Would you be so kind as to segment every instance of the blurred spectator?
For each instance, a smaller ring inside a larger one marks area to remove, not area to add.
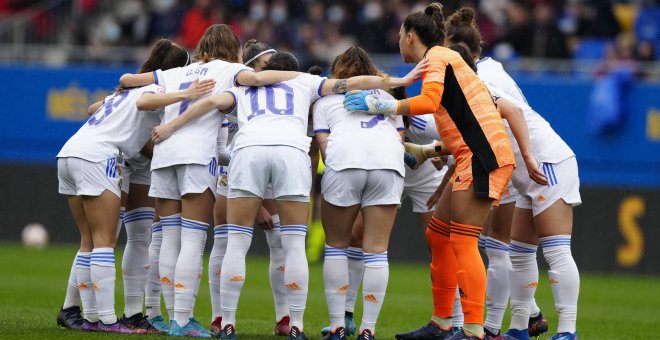
[[[74,10],[44,11],[31,15],[27,38],[49,44],[60,40],[65,43],[85,46],[97,51],[106,46],[146,46],[161,36],[174,39],[191,50],[210,24],[226,23],[232,26],[241,40],[256,38],[283,50],[290,50],[299,55],[302,67],[316,63],[328,63],[349,46],[359,45],[371,53],[398,53],[399,28],[407,15],[425,8],[429,0],[301,0],[119,0],[111,1],[89,0],[74,0],[65,6],[75,6]],[[617,56],[637,61],[657,61],[660,45],[660,0],[456,0],[442,2],[447,16],[462,6],[469,6],[477,10],[477,23],[484,39],[484,54],[505,59],[519,57],[560,59],[572,56],[579,59],[613,59],[607,48],[620,33],[634,34],[626,52],[629,57]],[[39,0],[0,0],[0,17],[24,11]],[[103,59],[103,52],[97,52],[98,57]]]
[[[532,48],[529,56],[541,58],[564,58],[568,57],[566,39],[562,32],[557,28],[556,23],[555,9],[548,3],[543,2],[538,5],[534,8],[534,28],[532,42]]]
[[[194,5],[185,12],[181,25],[180,32],[180,39],[182,46],[191,49],[195,48],[199,40],[210,25],[217,23],[221,23],[219,10],[214,9],[211,3],[211,0],[196,0]]]

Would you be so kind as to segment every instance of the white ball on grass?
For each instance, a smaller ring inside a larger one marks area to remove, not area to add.
[[[30,223],[23,228],[22,235],[22,240],[24,245],[31,248],[43,248],[48,244],[48,240],[49,236],[47,231],[43,225],[39,223]]]

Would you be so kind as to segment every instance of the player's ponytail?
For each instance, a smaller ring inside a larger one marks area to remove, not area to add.
[[[224,24],[215,24],[208,27],[204,34],[197,44],[193,57],[193,61],[206,63],[218,59],[229,62],[238,63],[240,59],[241,46],[238,38],[229,26]]]
[[[260,57],[264,55],[271,54],[275,54],[276,50],[266,44],[255,39],[250,39],[244,44],[243,49],[242,58],[244,65],[250,67],[254,67],[258,62]]]
[[[152,72],[159,69],[165,70],[177,67],[183,67],[189,63],[189,55],[185,49],[168,39],[159,39],[152,49],[148,57],[140,67],[138,73]]]
[[[475,72],[477,72],[477,69],[474,61],[469,50],[464,44],[460,43],[458,44],[452,44],[449,48],[459,53],[468,66]]]
[[[468,7],[462,7],[448,18],[445,27],[447,38],[452,44],[462,43],[469,48],[472,58],[476,59],[481,55],[483,48],[483,41],[475,19],[475,13],[473,9]]]
[[[140,67],[137,73],[146,73],[158,70],[167,70],[173,68],[186,66],[191,61],[188,52],[182,47],[167,39],[159,39],[152,48],[148,57]],[[116,88],[115,92],[120,92],[128,89],[120,86]]]
[[[408,15],[404,21],[403,25],[406,32],[414,31],[417,35],[422,43],[429,48],[438,45],[442,45],[445,38],[443,6],[439,3],[435,2],[428,5],[423,12],[419,12]]]
[[[380,75],[381,73],[376,67],[365,50],[359,47],[350,47],[343,53],[336,57],[331,67],[331,72],[332,78],[339,79],[344,79],[360,75]]]

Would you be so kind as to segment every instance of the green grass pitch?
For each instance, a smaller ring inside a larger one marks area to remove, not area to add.
[[[0,244],[0,339],[91,339],[132,338],[137,337],[105,334],[92,334],[63,330],[56,326],[55,317],[64,297],[69,268],[76,250],[73,246],[52,246],[44,250],[30,250],[14,244]],[[660,278],[612,276],[586,274],[582,276],[578,318],[578,332],[581,339],[645,339],[660,338],[657,332],[660,315],[657,308],[660,304]],[[381,339],[392,339],[395,333],[416,328],[427,321],[432,310],[429,276],[426,265],[393,263],[391,267],[389,287],[378,325],[377,336]],[[237,318],[237,329],[240,339],[257,339],[274,338],[271,334],[274,323],[274,311],[267,273],[268,263],[266,258],[250,258],[247,264],[247,279],[241,298]],[[320,338],[319,331],[327,322],[327,313],[323,291],[322,268],[321,264],[311,264],[310,269],[310,288],[305,319],[305,331],[312,340]],[[551,291],[546,276],[542,276],[536,299],[549,321],[551,331],[555,330],[557,322],[553,306]],[[198,319],[208,326],[211,312],[206,270],[195,309]],[[121,314],[123,309],[120,270],[118,270],[116,301],[116,310]],[[360,319],[361,312],[359,303],[355,318]],[[504,323],[508,326],[508,314]],[[117,253],[118,264],[121,256]]]

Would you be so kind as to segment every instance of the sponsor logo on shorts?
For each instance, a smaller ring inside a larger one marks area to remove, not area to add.
[[[281,266],[277,267],[277,271],[284,272],[285,272],[285,266],[283,265],[279,265]]]
[[[166,276],[165,276],[161,278],[160,283],[164,285],[171,285],[172,283],[170,279]]]
[[[243,276],[233,276],[229,278],[229,282],[230,281],[236,282],[243,281],[245,280]]]
[[[286,287],[290,290],[302,290],[302,289],[296,282],[292,282],[286,285]]]
[[[546,200],[544,196],[543,195],[539,195],[537,199],[537,202],[540,203],[544,202]]]
[[[182,283],[176,283],[174,286],[174,288],[180,290],[185,289],[185,285]]]
[[[525,288],[534,288],[538,287],[538,282],[532,282],[525,286]]]
[[[455,180],[456,183],[460,182],[460,178],[458,175]]]
[[[553,285],[559,284],[559,281],[553,278],[550,278],[549,281],[550,284]]]
[[[350,285],[346,284],[344,285],[337,290],[338,295],[339,294],[343,294],[347,292],[349,288],[349,286]]]
[[[368,302],[374,303],[378,303],[378,299],[372,294],[369,294],[364,296],[364,300]]]

